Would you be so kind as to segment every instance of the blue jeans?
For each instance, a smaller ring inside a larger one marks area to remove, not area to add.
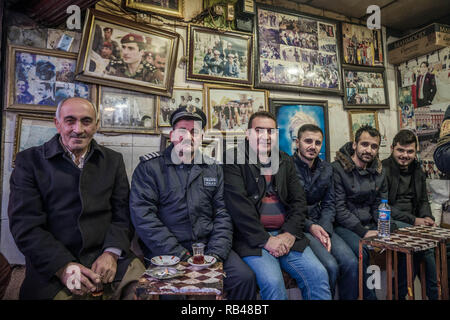
[[[277,258],[271,255],[267,250],[263,248],[261,256],[247,256],[242,258],[255,273],[257,282],[260,289],[261,300],[287,300],[287,294],[281,270],[286,271],[290,276],[296,280],[304,300],[331,300],[331,296],[327,272],[323,265],[320,262],[309,247],[306,247],[304,251],[300,252],[292,250],[286,255]],[[278,232],[270,232],[274,237]]]
[[[339,226],[335,228],[335,233],[339,235],[347,244],[357,258],[359,255],[359,241],[361,237],[349,229]],[[375,289],[370,289],[366,286],[367,282],[368,275],[366,271],[369,265],[370,261],[369,249],[365,246],[363,246],[363,298],[366,300],[377,300]]]
[[[433,300],[438,300],[437,276],[436,271],[435,256],[435,252],[433,248],[428,250],[419,252],[413,254],[413,275],[414,279],[418,272],[420,278],[420,262],[423,260],[425,264],[426,292],[428,299]],[[398,282],[399,300],[404,300],[407,293],[407,284],[406,261],[406,255],[402,253],[398,253]],[[413,226],[401,221],[393,220],[393,221],[399,228],[410,227]]]
[[[334,298],[336,282],[339,284],[339,300],[356,300],[358,296],[358,261],[355,255],[345,241],[335,233],[331,233],[331,252],[328,252],[324,246],[314,236],[309,233],[304,233],[310,241],[309,245],[316,256],[324,266],[328,273],[332,296]]]

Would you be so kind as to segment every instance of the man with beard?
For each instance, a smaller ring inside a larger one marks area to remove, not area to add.
[[[335,188],[336,214],[336,224],[335,231],[349,246],[357,258],[359,254],[359,239],[377,235],[378,207],[381,201],[382,191],[386,188],[381,162],[378,157],[381,135],[377,130],[370,126],[364,125],[356,131],[355,141],[346,143],[336,154],[335,160],[332,164],[334,171],[333,176]],[[369,264],[369,249],[364,245],[363,250],[363,267],[364,283],[367,283],[367,268]],[[376,300],[375,290],[364,285],[364,299]]]
[[[297,150],[292,157],[296,166],[298,176],[305,192],[308,208],[308,213],[305,223],[305,235],[310,241],[310,247],[327,270],[333,297],[337,280],[339,285],[339,299],[344,300],[356,300],[358,295],[358,260],[344,240],[335,233],[333,227],[336,213],[335,206],[333,176],[333,169],[329,163],[320,159],[319,155],[323,140],[323,130],[314,124],[305,124],[299,128],[296,141]]]
[[[130,206],[132,220],[140,240],[140,244],[145,256],[149,259],[159,255],[176,255],[183,261],[187,261],[192,255],[192,244],[198,242],[206,243],[205,254],[210,255],[223,262],[223,267],[226,274],[224,281],[224,290],[230,300],[252,300],[256,298],[256,283],[252,271],[231,248],[233,227],[230,216],[225,206],[223,195],[224,185],[222,167],[216,164],[214,160],[203,156],[199,149],[202,144],[203,130],[206,125],[206,116],[202,110],[198,108],[191,111],[184,107],[173,112],[170,118],[172,129],[170,133],[171,144],[163,153],[155,152],[142,156],[134,172],[131,185]]]
[[[422,225],[431,226],[436,226],[431,210],[428,199],[426,184],[426,177],[422,170],[420,165],[416,159],[417,145],[417,139],[413,132],[405,129],[398,132],[394,138],[391,148],[391,156],[381,162],[384,170],[388,189],[388,200],[391,210],[391,218],[399,228]],[[436,300],[438,296],[434,250],[427,250],[414,254],[414,270],[416,273],[419,269],[421,260],[425,261],[426,267],[427,297],[432,300]],[[398,280],[399,298],[404,300],[406,293],[405,254],[399,254],[399,273]]]

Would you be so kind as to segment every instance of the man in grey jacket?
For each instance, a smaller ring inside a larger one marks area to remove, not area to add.
[[[140,239],[141,248],[147,258],[159,255],[175,255],[185,261],[190,257],[192,244],[196,242],[206,243],[205,254],[213,256],[223,263],[225,273],[224,288],[228,299],[237,300],[250,300],[256,298],[256,281],[252,271],[231,248],[233,228],[231,218],[225,206],[223,197],[224,183],[222,167],[205,160],[199,149],[202,142],[203,129],[206,124],[206,115],[198,108],[181,107],[172,114],[170,120],[173,129],[170,134],[171,145],[162,153],[156,152],[143,156],[133,175],[130,198],[130,210],[133,224]]]

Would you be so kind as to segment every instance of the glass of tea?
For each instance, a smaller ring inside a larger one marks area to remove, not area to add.
[[[204,252],[205,244],[203,243],[195,243],[192,245],[193,253],[193,263],[196,264],[203,264],[205,263],[204,256]]]

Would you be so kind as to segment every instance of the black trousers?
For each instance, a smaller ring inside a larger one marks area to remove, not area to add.
[[[234,250],[230,250],[229,256],[223,264],[224,271],[226,274],[226,278],[224,278],[224,292],[225,290],[227,300],[256,300],[257,288],[257,284],[255,276],[253,272],[250,268],[239,256]]]

